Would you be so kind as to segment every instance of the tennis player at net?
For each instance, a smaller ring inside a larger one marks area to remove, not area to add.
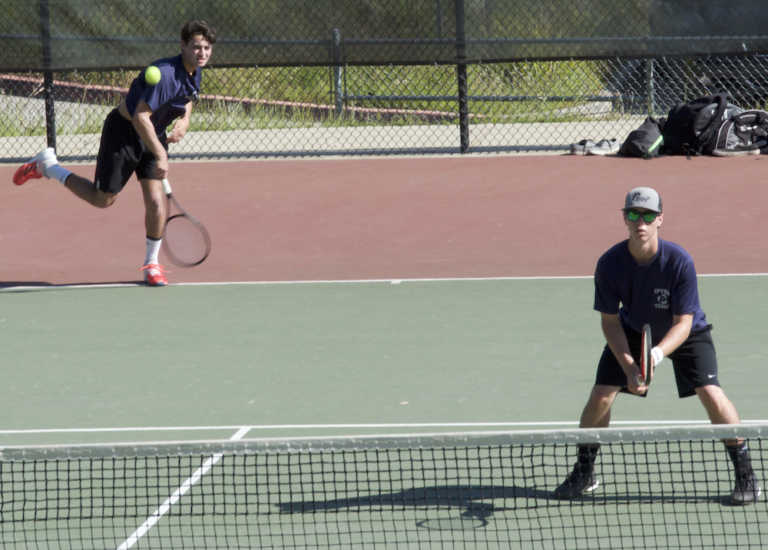
[[[167,280],[158,258],[167,213],[162,180],[168,176],[168,144],[179,142],[188,130],[193,103],[199,94],[203,68],[209,61],[216,38],[216,32],[206,21],[188,21],[181,29],[181,55],[158,60],[151,63],[160,71],[159,81],[148,83],[142,74],[134,79],[127,94],[118,107],[110,112],[105,119],[93,182],[71,172],[60,165],[52,148],[45,149],[17,170],[13,178],[15,184],[21,185],[30,179],[44,177],[57,179],[78,197],[96,207],[105,208],[113,204],[133,173],[137,176],[141,185],[145,207],[146,253],[143,268],[145,282],[150,286],[166,286]],[[166,135],[166,129],[172,125],[172,131]]]
[[[607,343],[598,364],[595,383],[580,419],[581,428],[600,428],[609,426],[612,405],[619,391],[645,396],[647,389],[636,360],[640,346],[640,330],[645,323],[651,324],[653,339],[652,368],[667,356],[671,359],[680,398],[697,395],[713,424],[738,424],[740,420],[736,409],[719,385],[717,360],[708,322],[699,302],[696,271],[691,256],[679,245],[660,239],[659,229],[663,222],[662,201],[657,191],[648,187],[637,187],[626,194],[623,215],[630,237],[607,250],[598,261],[594,277],[595,289],[594,307],[601,315],[601,326]],[[735,469],[735,486],[730,498],[734,504],[749,504],[759,499],[760,488],[752,467],[746,441],[728,440],[725,446]],[[570,475],[555,491],[556,498],[570,499],[597,488],[594,467],[600,445],[579,445],[577,461]]]

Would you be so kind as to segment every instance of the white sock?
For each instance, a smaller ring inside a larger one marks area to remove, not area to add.
[[[144,265],[155,264],[159,264],[158,257],[162,242],[162,239],[154,239],[147,237],[146,240],[146,253]]]
[[[65,183],[68,176],[72,174],[72,172],[58,164],[54,164],[46,169],[46,177],[53,178],[59,180],[63,184]]]

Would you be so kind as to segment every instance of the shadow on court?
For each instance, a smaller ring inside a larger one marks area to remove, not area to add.
[[[113,286],[136,285],[143,285],[143,281],[137,280],[112,281],[72,283],[58,284],[45,281],[0,281],[0,290],[10,290],[17,289],[27,291],[31,291],[56,288],[81,287],[94,287]]]
[[[485,521],[497,512],[510,512],[547,506],[622,505],[662,504],[666,505],[687,504],[708,504],[731,505],[726,495],[703,495],[694,493],[656,494],[608,494],[598,491],[570,501],[557,499],[552,491],[528,487],[492,486],[454,486],[413,488],[398,492],[374,494],[366,496],[325,500],[295,501],[280,503],[279,508],[282,513],[292,514],[337,511],[357,511],[369,509],[435,508],[452,508],[462,510],[461,516]],[[488,502],[497,499],[515,500],[514,506],[497,506]]]

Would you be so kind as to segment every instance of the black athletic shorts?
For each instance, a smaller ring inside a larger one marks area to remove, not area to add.
[[[103,127],[95,174],[95,187],[101,191],[115,194],[121,191],[131,176],[135,172],[139,179],[154,178],[157,160],[154,154],[147,150],[133,126],[131,122],[127,120],[119,113],[118,109],[113,109],[106,118]],[[161,139],[162,144],[167,149],[167,144]]]
[[[707,385],[719,385],[716,353],[710,327],[692,334],[669,357],[673,367],[679,398],[695,395],[695,389]],[[610,348],[606,344],[599,362],[595,384],[621,386],[626,393],[627,380],[626,376]],[[639,358],[640,352],[641,334],[625,326],[624,328],[632,354],[635,358]],[[664,368],[669,364],[666,360],[658,368]]]

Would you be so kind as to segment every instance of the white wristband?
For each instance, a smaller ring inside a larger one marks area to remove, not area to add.
[[[657,365],[661,363],[664,358],[664,354],[662,350],[658,347],[653,347],[651,350],[651,355],[653,359],[654,363],[654,365]]]

